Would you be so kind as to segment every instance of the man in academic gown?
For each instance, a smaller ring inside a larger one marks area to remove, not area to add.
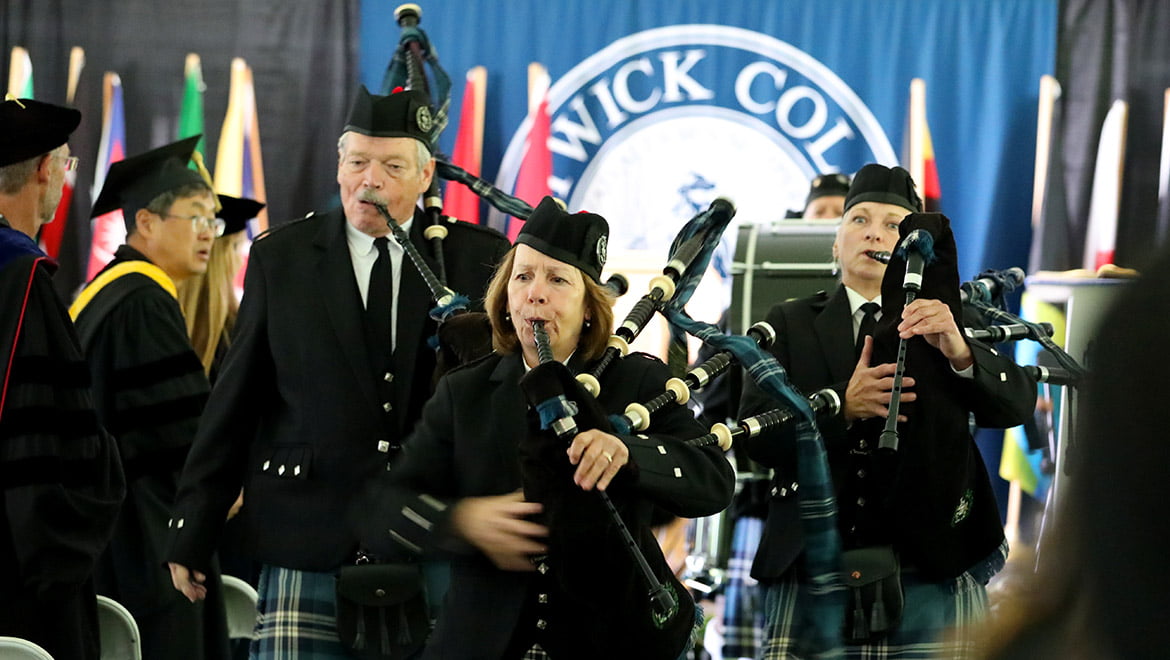
[[[217,200],[205,178],[187,167],[198,135],[119,162],[111,167],[95,206],[94,216],[122,208],[128,236],[111,261],[82,291],[69,312],[75,317],[92,375],[99,419],[118,440],[129,489],[115,535],[97,573],[98,591],[124,604],[137,619],[146,658],[215,658],[228,656],[226,623],[215,565],[206,568],[214,597],[194,606],[172,589],[163,554],[179,473],[191,444],[210,386],[190,342],[177,299],[175,283],[206,270],[213,239],[223,231],[224,222],[216,217]]]
[[[59,660],[99,658],[96,598],[92,575],[98,557],[108,542],[126,488],[115,442],[97,423],[86,366],[74,327],[50,280],[57,264],[40,250],[34,240],[40,226],[52,220],[60,199],[65,170],[77,166],[65,142],[81,120],[78,111],[27,99],[0,103],[0,605],[0,635],[31,639]]]

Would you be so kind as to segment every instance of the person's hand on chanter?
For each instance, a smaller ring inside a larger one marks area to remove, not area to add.
[[[590,490],[596,486],[598,490],[605,490],[619,471],[629,460],[629,451],[625,443],[615,436],[596,430],[581,432],[576,436],[567,451],[571,463],[577,466],[574,476],[574,482],[584,490]]]
[[[916,335],[921,336],[932,346],[939,350],[948,359],[955,371],[961,371],[971,366],[975,362],[971,350],[958,327],[949,306],[939,300],[919,298],[915,300],[904,308],[901,321],[897,328],[900,338],[908,339]]]
[[[533,571],[534,566],[530,559],[531,555],[547,552],[547,546],[540,540],[548,535],[548,528],[525,518],[542,512],[542,504],[525,501],[522,490],[505,495],[464,498],[454,505],[451,515],[451,525],[458,534],[481,551],[500,569],[514,571]]]
[[[845,420],[849,422],[876,417],[888,418],[896,365],[890,362],[869,367],[872,358],[873,344],[873,336],[867,336],[860,356],[846,389],[843,413]],[[902,383],[903,389],[900,400],[904,403],[914,401],[917,394],[905,390],[914,386],[915,382],[912,377],[904,377]],[[898,422],[907,422],[906,415],[898,415]]]

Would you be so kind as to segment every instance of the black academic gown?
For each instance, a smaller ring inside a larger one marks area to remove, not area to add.
[[[233,344],[212,394],[186,467],[173,517],[176,521],[169,560],[203,571],[216,547],[227,511],[243,486],[245,498],[239,517],[248,551],[263,564],[325,573],[353,560],[360,541],[344,523],[354,496],[368,481],[384,473],[430,394],[436,352],[426,343],[436,330],[427,312],[435,305],[418,271],[404,259],[397,308],[397,347],[390,372],[374,368],[366,342],[361,301],[347,244],[343,211],[339,209],[279,227],[253,243]],[[444,249],[449,288],[477,300],[481,298],[497,262],[509,246],[498,232],[461,222],[448,222]],[[410,238],[429,262],[431,249],[421,234],[428,220],[417,211]]]
[[[0,215],[0,636],[15,636],[37,642],[59,660],[99,658],[97,611],[92,574],[97,558],[108,543],[117,512],[126,490],[115,441],[97,424],[86,366],[73,325],[50,280],[56,265],[24,234],[7,227]]]
[[[993,428],[1016,426],[1033,414],[1036,385],[1013,360],[982,344],[969,340],[975,359],[974,379],[959,379],[939,353],[928,347],[915,349],[915,359],[907,359],[906,374],[933,385],[914,389],[919,399],[901,409],[912,421],[902,426],[901,470],[891,477],[884,466],[862,465],[854,451],[862,440],[875,447],[884,419],[861,421],[848,428],[841,413],[818,423],[826,448],[838,501],[840,530],[847,547],[893,542],[904,558],[933,579],[953,578],[989,555],[1003,539],[1002,525],[985,468],[969,434],[968,412],[974,412],[978,426]],[[791,382],[806,395],[826,387],[834,389],[842,402],[856,363],[849,301],[843,284],[832,292],[777,304],[766,317],[778,336],[770,351],[787,370]],[[798,501],[799,485],[794,444],[782,431],[761,434],[747,443],[751,458],[775,470],[763,537],[752,568],[752,576],[760,580],[776,580],[792,566],[803,550]],[[745,386],[741,418],[774,408],[777,403],[749,382]],[[920,427],[933,429],[930,443],[912,441]],[[885,356],[896,349],[896,338],[891,345],[878,347]]]
[[[453,537],[448,530],[447,505],[463,497],[501,495],[529,486],[520,448],[529,431],[527,405],[518,383],[525,372],[521,355],[492,355],[451,373],[440,382],[390,479],[373,498],[377,505],[363,509],[372,549],[393,552],[412,547],[453,551],[451,586],[424,659],[504,659],[506,649],[522,652],[538,640],[553,658],[607,657],[678,657],[691,624],[685,625],[675,648],[656,648],[657,655],[630,654],[640,640],[631,636],[646,614],[647,592],[628,552],[614,545],[613,529],[603,521],[596,530],[598,499],[572,485],[570,470],[563,484],[581,495],[580,508],[563,512],[577,547],[550,547],[550,572],[502,572],[486,556]],[[672,406],[656,414],[647,433],[621,437],[630,450],[630,462],[607,489],[641,547],[657,549],[649,522],[655,505],[682,517],[711,515],[728,506],[734,486],[734,472],[718,447],[697,448],[682,441],[705,434],[686,407]],[[670,372],[663,363],[642,353],[615,361],[604,375],[599,403],[607,413],[621,413],[629,402],[644,402],[661,393]],[[550,457],[568,466],[565,444],[552,438]],[[646,554],[654,568],[664,568],[660,551]],[[588,615],[589,603],[604,603]],[[572,566],[555,562],[571,556]]]
[[[142,634],[144,658],[219,658],[228,656],[226,621],[216,564],[204,566],[209,590],[207,599],[193,605],[173,587],[164,554],[179,473],[192,441],[209,388],[201,363],[191,347],[178,301],[151,278],[138,274],[126,274],[99,291],[76,319],[90,368],[99,420],[117,439],[129,488],[111,544],[102,558],[96,576],[98,592],[124,604],[134,616]],[[148,261],[141,253],[123,244],[108,267],[127,261]]]

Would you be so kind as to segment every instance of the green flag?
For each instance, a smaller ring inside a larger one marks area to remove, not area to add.
[[[179,121],[177,138],[181,139],[204,133],[203,93],[205,88],[202,74],[200,57],[196,54],[192,53],[187,55],[185,70],[185,86]],[[196,150],[201,156],[205,154],[205,139],[201,138],[197,144]],[[192,163],[191,168],[196,169]]]

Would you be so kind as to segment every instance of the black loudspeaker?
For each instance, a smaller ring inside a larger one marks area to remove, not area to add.
[[[730,332],[740,335],[756,321],[763,320],[771,307],[786,300],[810,295],[818,291],[831,289],[837,282],[832,255],[832,246],[840,220],[813,220],[788,219],[762,223],[746,223],[739,226],[732,270],[732,299],[729,311]]]

